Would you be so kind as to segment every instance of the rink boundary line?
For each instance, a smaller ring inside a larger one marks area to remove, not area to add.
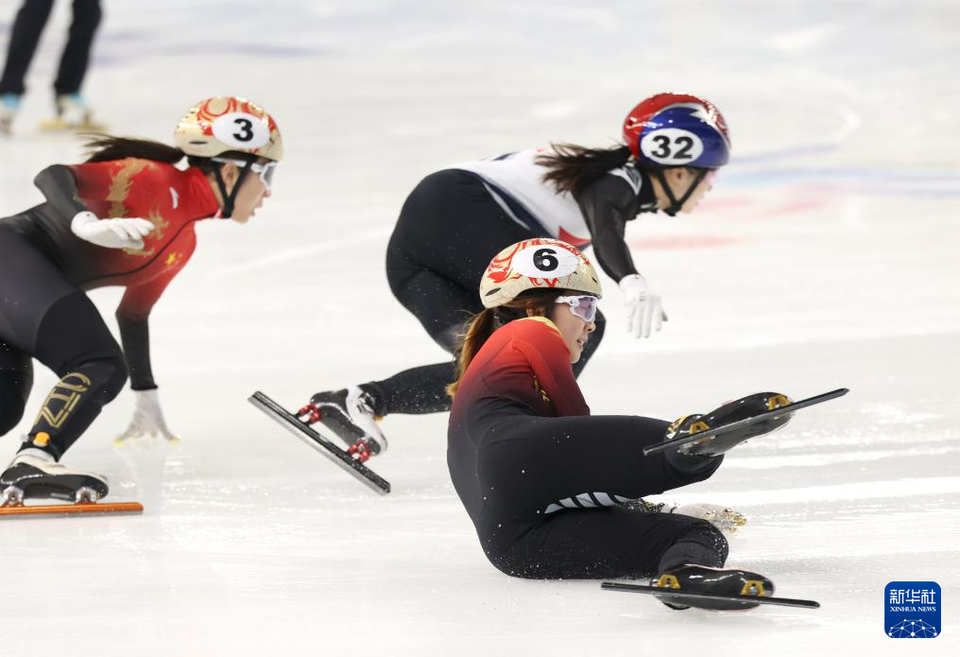
[[[262,258],[250,260],[242,264],[220,268],[215,272],[208,274],[208,278],[219,279],[233,276],[239,273],[245,273],[265,269],[285,263],[351,246],[390,235],[393,230],[393,226],[379,228],[362,231],[354,236],[335,240],[327,240],[321,243],[288,249]]]

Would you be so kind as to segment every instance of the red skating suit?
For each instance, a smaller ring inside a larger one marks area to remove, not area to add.
[[[117,161],[74,165],[70,167],[75,176],[80,200],[100,218],[139,217],[151,221],[156,228],[144,238],[144,248],[140,250],[102,248],[79,239],[70,230],[70,219],[48,211],[34,214],[39,227],[49,236],[53,249],[45,249],[72,283],[85,290],[106,286],[121,285],[127,288],[117,314],[132,321],[144,320],[166,287],[188,262],[196,247],[195,221],[214,216],[220,207],[206,177],[196,168],[181,170],[171,165],[147,160],[129,158]]]
[[[572,371],[569,351],[563,338],[556,326],[547,318],[533,317],[510,322],[494,332],[477,354],[462,379],[451,409],[451,421],[469,413],[479,403],[484,407],[483,414],[490,412],[486,407],[491,403],[494,407],[509,406],[514,411],[545,417],[589,415],[590,411],[583,397]]]

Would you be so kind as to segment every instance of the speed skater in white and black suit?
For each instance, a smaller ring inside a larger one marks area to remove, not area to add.
[[[391,291],[442,348],[453,354],[466,319],[482,309],[475,293],[490,256],[510,244],[534,237],[555,237],[579,247],[593,246],[597,262],[620,286],[628,312],[628,330],[637,337],[649,337],[666,319],[660,301],[636,266],[625,240],[625,225],[643,212],[689,213],[711,188],[715,170],[729,161],[730,145],[725,119],[712,103],[694,95],[663,93],[644,100],[629,113],[623,125],[624,144],[609,149],[593,149],[569,144],[511,153],[491,159],[462,163],[426,176],[406,199],[387,249],[386,268]],[[392,413],[423,414],[450,410],[450,400],[444,389],[454,378],[453,359],[436,364],[418,367],[350,388],[316,393],[300,413],[306,421],[321,421],[362,455],[379,454],[387,445],[375,419]],[[595,334],[573,371],[578,376],[599,344],[606,326],[602,314],[597,314]]]

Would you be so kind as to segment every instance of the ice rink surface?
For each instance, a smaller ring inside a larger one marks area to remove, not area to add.
[[[243,94],[268,107],[281,125],[288,157],[279,168],[273,197],[248,226],[209,222],[198,227],[200,248],[151,316],[154,364],[168,421],[183,438],[179,447],[110,445],[132,412],[132,393],[122,392],[65,460],[109,475],[114,500],[142,500],[144,516],[0,521],[1,655],[482,655],[960,655],[960,394],[956,374],[960,369],[960,164],[960,5],[945,1],[651,2],[547,0],[460,2],[377,0],[110,2],[85,91],[113,132],[171,141],[175,121],[195,100],[218,94]],[[371,463],[395,488],[386,499],[375,496],[260,414],[245,399],[258,388],[293,408],[317,390],[359,383],[444,357],[390,293],[382,265],[388,236],[405,196],[421,177],[450,163],[563,140],[602,147],[616,140],[623,116],[641,98],[663,90],[693,91],[716,101],[730,124],[735,156],[697,212],[680,218],[644,216],[627,229],[634,255],[671,317],[662,334],[643,342],[627,338],[618,290],[606,279],[607,338],[580,381],[594,413],[631,413],[666,418],[708,410],[728,399],[768,388],[800,397],[847,385],[849,396],[798,415],[787,430],[737,449],[712,479],[664,498],[732,504],[749,516],[748,526],[731,541],[730,564],[753,567],[773,577],[782,595],[820,600],[819,611],[766,608],[747,613],[672,612],[650,598],[601,591],[597,582],[522,581],[503,576],[487,562],[446,473],[444,415],[386,418],[391,450]],[[78,140],[38,133],[69,16],[69,3],[59,3],[34,65],[15,139],[0,141],[0,216],[41,202],[31,178],[49,163],[79,161]],[[943,635],[917,644],[887,638],[883,622],[884,586],[893,580],[934,580],[943,588]],[[17,1],[0,0],[0,47],[5,47]],[[55,378],[40,370],[27,414],[30,419]],[[111,326],[119,289],[91,293]],[[4,461],[14,453],[26,422],[0,442]]]

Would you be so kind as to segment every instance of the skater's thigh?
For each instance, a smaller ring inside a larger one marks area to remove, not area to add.
[[[646,512],[623,507],[599,509],[565,510],[549,514],[519,540],[496,557],[495,565],[508,574],[530,578],[583,578],[642,577],[654,574],[665,551],[692,527],[705,521],[679,515]]]
[[[446,170],[428,176],[411,194],[405,203],[390,241],[387,260],[388,277],[399,278],[409,265],[430,270],[468,290],[476,291],[485,268],[496,253],[513,243],[534,237],[533,233],[513,221],[496,202],[478,178],[464,171]]]
[[[462,332],[465,322],[482,309],[475,290],[470,291],[430,270],[421,270],[406,280],[405,286],[393,291],[402,305],[416,317],[430,336],[442,347],[450,353],[454,352],[459,336]]]

